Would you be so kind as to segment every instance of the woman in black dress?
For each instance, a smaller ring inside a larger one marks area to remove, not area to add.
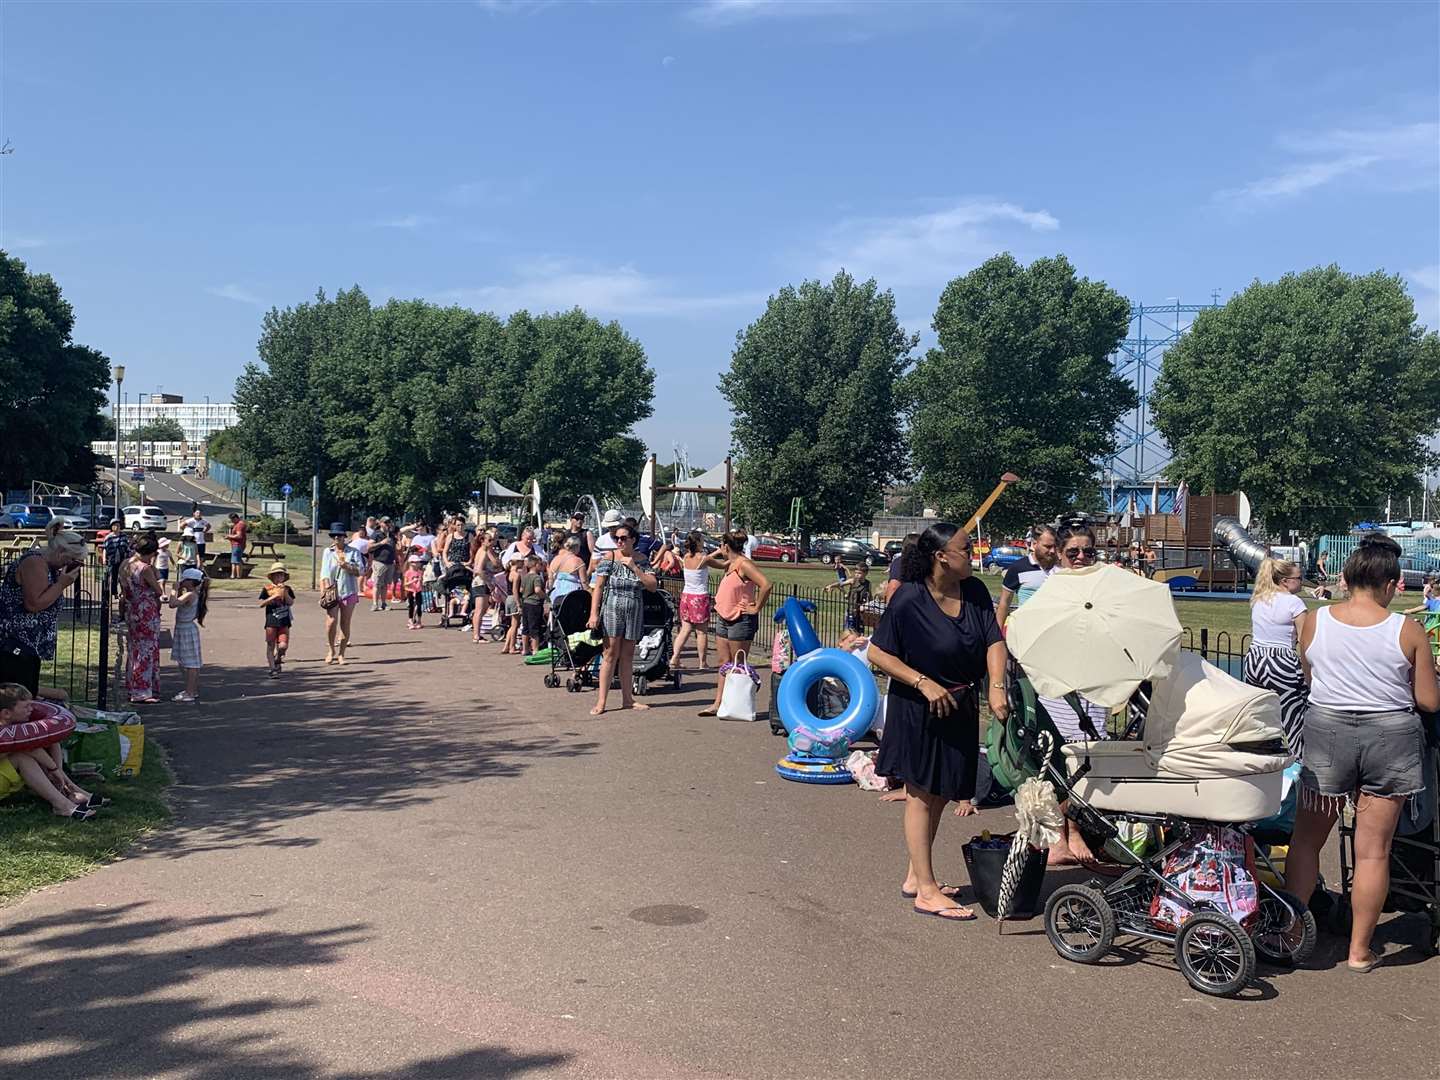
[[[901,894],[913,900],[915,912],[951,920],[973,920],[973,911],[954,903],[955,889],[943,889],[935,878],[931,858],[932,845],[947,801],[960,801],[961,813],[970,812],[979,752],[978,712],[981,681],[989,674],[989,707],[1001,722],[1009,714],[1005,684],[1006,650],[988,590],[971,576],[971,539],[951,523],[936,522],[902,555],[901,582],[873,635],[869,655],[870,662],[890,678],[885,727],[876,764],[877,774],[903,781],[906,794],[904,830],[910,862]]]

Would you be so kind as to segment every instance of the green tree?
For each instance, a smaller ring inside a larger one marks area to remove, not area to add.
[[[126,440],[153,442],[184,442],[185,436],[183,428],[178,421],[170,417],[157,417],[134,429],[125,436]],[[113,423],[110,430],[113,432]]]
[[[906,334],[895,316],[894,296],[871,280],[858,284],[843,270],[830,282],[806,281],[798,287],[786,286],[769,299],[765,313],[738,335],[729,370],[721,378],[720,391],[733,409],[732,437],[737,475],[735,505],[741,520],[760,530],[785,528],[794,496],[804,499],[803,522],[807,531],[847,531],[868,521],[881,506],[885,486],[904,473],[904,448],[895,389],[919,337]]]
[[[1384,274],[1350,275],[1332,265],[1253,284],[1219,309],[1202,312],[1184,338],[1168,351],[1150,401],[1155,425],[1174,451],[1169,473],[1198,492],[1244,490],[1269,529],[1314,534],[1342,528],[1384,506],[1386,494],[1406,490],[1434,457],[1425,444],[1440,423],[1440,337],[1419,327],[1413,304],[1400,278]]]
[[[33,480],[86,485],[94,482],[99,461],[89,446],[103,434],[100,418],[110,380],[110,366],[106,357],[95,349],[72,343],[74,313],[50,275],[29,273],[24,263],[0,250],[0,490],[25,486]]]
[[[357,289],[266,315],[260,346],[261,364],[251,364],[237,384],[236,400],[240,415],[232,451],[248,462],[247,475],[270,489],[319,469],[328,501],[376,511],[424,511],[459,507],[488,475],[514,487],[538,478],[548,505],[570,505],[578,494],[635,489],[644,455],[630,428],[650,413],[654,378],[640,346],[615,323],[603,324],[579,311],[533,317],[521,311],[503,323],[492,315],[417,301],[392,301],[377,309]]]
[[[1133,386],[1114,373],[1109,357],[1124,337],[1129,319],[1129,302],[1104,283],[1079,277],[1065,256],[1039,259],[1024,267],[1008,253],[995,256],[970,273],[951,281],[942,292],[933,325],[939,341],[904,380],[903,390],[912,457],[926,503],[957,523],[971,516],[1007,470],[1022,476],[1022,482],[1009,487],[985,518],[987,528],[1014,533],[1089,499],[1095,492],[1097,463],[1116,450],[1116,421],[1137,403]]]

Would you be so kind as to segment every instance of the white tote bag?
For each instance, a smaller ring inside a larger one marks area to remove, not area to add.
[[[756,719],[755,699],[760,680],[758,673],[748,664],[745,652],[740,652],[732,662],[722,666],[720,673],[724,680],[718,715],[720,719],[750,722]]]

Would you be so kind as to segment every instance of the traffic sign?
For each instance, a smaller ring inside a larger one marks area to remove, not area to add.
[[[292,485],[286,483],[281,486],[282,495],[288,497],[293,491]]]

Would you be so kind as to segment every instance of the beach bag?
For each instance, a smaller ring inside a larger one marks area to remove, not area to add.
[[[332,610],[339,605],[338,588],[333,580],[327,578],[320,583],[320,595],[318,603],[321,608],[327,611]]]
[[[1001,885],[1013,838],[1013,834],[990,837],[976,836],[962,846],[962,854],[975,898],[987,915],[994,918],[998,915]],[[1019,881],[1012,899],[1007,919],[1020,920],[1031,918],[1043,911],[1041,896],[1045,882],[1046,853],[1028,845]]]
[[[742,650],[732,662],[721,666],[720,673],[723,683],[721,703],[717,715],[722,719],[750,722],[756,719],[755,699],[760,682],[758,674],[747,662],[746,654]]]
[[[1197,830],[1190,842],[1168,855],[1161,873],[1196,902],[1206,902],[1248,930],[1258,913],[1257,875],[1253,839],[1232,827],[1216,825]],[[1174,931],[1195,912],[1172,896],[1157,889],[1150,906],[1150,915],[1161,928]]]
[[[8,757],[0,759],[0,801],[15,793],[24,789],[25,785],[23,780],[13,766]]]
[[[114,779],[130,778],[138,774],[143,764],[144,728],[137,714],[84,710],[88,715],[77,722],[74,737],[65,744],[66,758],[71,767],[94,766],[104,775]]]

